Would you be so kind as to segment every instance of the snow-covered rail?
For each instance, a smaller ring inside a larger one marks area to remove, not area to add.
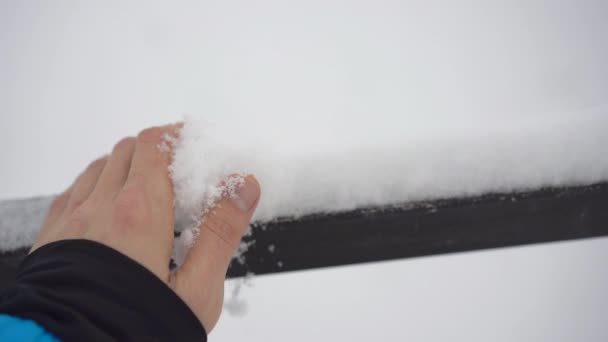
[[[295,221],[277,222],[263,226],[255,226],[251,237],[246,238],[251,244],[245,255],[245,263],[233,262],[228,273],[229,277],[241,276],[249,272],[257,274],[271,273],[440,254],[594,237],[608,235],[608,182],[587,186],[554,188],[522,193],[494,194],[468,198],[435,201],[400,207],[360,210],[331,215],[305,217]]]
[[[228,277],[245,276],[248,272],[264,274],[421,256],[575,239],[588,238],[608,235],[608,182],[587,186],[554,188],[522,193],[494,194],[468,198],[443,200],[399,206],[359,210],[333,214],[313,215],[295,219],[278,220],[262,225],[254,224],[252,234],[244,239],[248,247],[239,261],[235,259],[228,272]],[[27,247],[0,254],[0,286],[9,282],[14,277],[16,266],[26,255]],[[39,199],[16,201],[14,209],[31,210]]]

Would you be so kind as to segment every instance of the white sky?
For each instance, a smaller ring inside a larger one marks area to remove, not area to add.
[[[599,180],[606,176],[607,159],[602,159],[608,88],[608,20],[608,4],[604,1],[337,1],[230,1],[127,1],[85,2],[0,1],[0,111],[1,143],[0,199],[56,193],[64,188],[90,160],[108,151],[116,140],[148,126],[178,120],[184,114],[200,115],[225,123],[256,120],[266,136],[281,138],[288,132],[297,141],[311,140],[318,144],[386,146],[407,136],[410,140],[473,136],[478,144],[492,144],[496,132],[533,128],[526,137],[540,136],[546,150],[531,148],[546,161],[537,171],[563,161],[556,174],[526,174],[527,181]],[[214,340],[284,341],[337,340],[597,341],[607,340],[608,330],[601,318],[608,315],[607,273],[601,261],[607,258],[607,239],[592,241],[412,260],[257,278],[255,288],[244,291],[251,310],[244,318],[224,318],[213,335]],[[527,148],[523,138],[511,152]],[[463,162],[475,163],[475,155],[467,155]]]

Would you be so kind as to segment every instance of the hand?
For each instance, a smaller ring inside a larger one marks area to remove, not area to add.
[[[39,235],[30,252],[46,244],[63,239],[89,239],[109,246],[143,265],[171,288],[191,309],[209,333],[217,323],[223,306],[224,281],[227,268],[255,210],[260,196],[260,186],[253,176],[245,177],[245,183],[239,190],[236,197],[223,199],[206,217],[197,240],[181,268],[172,274],[168,267],[173,248],[174,230],[173,189],[168,173],[171,154],[158,148],[167,133],[172,136],[178,135],[180,124],[146,129],[135,138],[126,138],[116,144],[111,154],[92,162],[68,189],[54,200]]]

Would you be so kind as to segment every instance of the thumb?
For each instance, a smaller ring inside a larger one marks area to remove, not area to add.
[[[191,308],[209,332],[216,323],[222,308],[223,296],[223,286],[227,269],[232,258],[246,230],[257,205],[261,194],[260,186],[255,177],[250,175],[244,179],[244,184],[238,188],[235,195],[222,200],[207,214],[201,227],[199,236],[187,255],[186,259],[171,281],[176,292]]]

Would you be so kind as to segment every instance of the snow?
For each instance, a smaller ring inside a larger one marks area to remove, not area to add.
[[[451,133],[439,132],[445,123],[432,124],[421,132],[420,128],[415,132],[404,124],[386,127],[383,139],[373,136],[366,139],[364,133],[369,127],[349,125],[347,130],[324,140],[314,133],[317,122],[295,127],[289,125],[273,126],[282,131],[269,134],[262,127],[272,127],[273,121],[243,119],[237,122],[211,122],[194,117],[187,117],[174,152],[175,156],[171,167],[176,195],[176,211],[194,219],[187,227],[198,225],[200,214],[209,211],[225,189],[217,185],[230,174],[254,173],[263,186],[263,194],[254,218],[258,223],[280,218],[293,218],[301,215],[349,210],[365,207],[395,205],[431,199],[469,196],[492,192],[506,192],[554,186],[590,184],[608,179],[608,161],[603,147],[608,145],[608,109],[601,107],[590,110],[531,120],[495,120],[480,129],[478,123]],[[182,246],[191,244],[194,233],[188,232]],[[301,131],[311,134],[315,139],[301,138]],[[422,119],[411,114],[413,120]]]
[[[585,112],[581,111],[564,116],[530,120],[496,120],[480,129],[479,124],[450,133],[439,132],[444,123],[434,123],[423,131],[394,123],[385,129],[385,136],[380,139],[376,136],[364,137],[368,127],[349,125],[348,129],[323,141],[314,131],[317,122],[302,126],[273,126],[282,131],[269,134],[261,128],[272,126],[272,121],[242,120],[237,123],[213,123],[195,118],[186,118],[172,167],[178,209],[193,215],[200,214],[202,201],[218,192],[216,186],[228,174],[251,173],[256,175],[263,187],[263,195],[254,219],[262,222],[278,218],[375,206],[392,205],[437,198],[470,196],[490,192],[505,192],[552,186],[589,184],[608,179],[608,160],[603,147],[608,145],[608,110],[602,107]],[[297,131],[307,132],[316,139],[301,138]],[[422,119],[410,114],[413,120]]]
[[[28,247],[32,245],[42,224],[52,200],[52,197],[39,197],[25,200],[5,201],[0,201],[0,251],[8,251],[23,247]]]
[[[247,273],[245,277],[240,278],[232,280],[228,285],[230,285],[224,290],[230,294],[225,298],[223,307],[227,311],[229,315],[233,316],[240,317],[244,316],[247,312],[248,308],[248,304],[247,300],[243,298],[242,293],[244,287],[247,286],[251,287],[252,285],[253,273]]]
[[[608,162],[604,148],[608,143],[608,111],[601,107],[586,112],[580,111],[549,120],[536,117],[532,120],[496,120],[479,129],[478,124],[449,133],[437,133],[445,123],[433,124],[424,131],[397,125],[385,128],[384,142],[376,136],[366,140],[363,134],[368,127],[351,125],[341,134],[324,141],[313,133],[316,122],[306,126],[280,126],[281,131],[268,134],[261,128],[272,123],[259,120],[242,120],[237,123],[211,122],[195,117],[188,117],[178,139],[174,143],[174,159],[170,169],[176,195],[175,202],[180,231],[186,229],[177,241],[177,263],[185,257],[184,247],[190,246],[197,236],[196,226],[221,196],[231,195],[243,180],[241,174],[250,173],[256,175],[263,187],[263,195],[253,219],[259,223],[279,218],[295,218],[301,215],[349,210],[363,207],[399,205],[414,201],[477,195],[489,192],[507,192],[553,186],[590,184],[608,180]],[[21,209],[17,202],[0,202],[1,230],[0,250],[8,250],[32,244],[49,199],[41,199]],[[301,130],[311,133],[316,139],[302,139],[297,133]],[[385,137],[398,131],[413,133],[401,136]]]

